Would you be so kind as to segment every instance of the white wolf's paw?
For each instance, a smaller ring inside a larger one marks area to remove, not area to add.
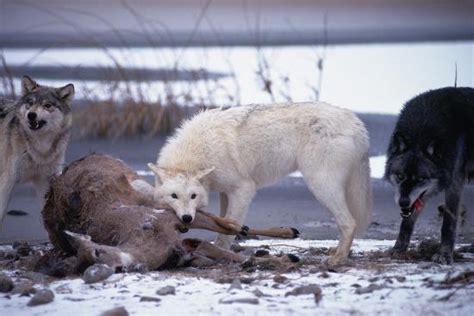
[[[322,268],[329,270],[336,270],[342,266],[346,264],[347,260],[348,259],[343,257],[334,255],[322,261]]]
[[[450,265],[452,262],[453,264],[453,257],[452,253],[441,252],[437,252],[439,253],[434,254],[432,258],[433,262],[445,265]]]

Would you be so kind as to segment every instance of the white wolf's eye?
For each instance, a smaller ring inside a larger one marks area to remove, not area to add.
[[[172,192],[171,197],[174,199],[178,199],[178,198],[177,194],[173,193]]]
[[[191,199],[195,199],[197,196],[194,192],[191,196]]]

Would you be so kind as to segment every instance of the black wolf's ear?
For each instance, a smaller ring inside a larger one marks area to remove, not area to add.
[[[407,147],[406,143],[402,136],[398,135],[395,135],[393,139],[392,153],[401,153],[405,151]]]
[[[56,89],[56,91],[60,99],[64,101],[65,103],[69,104],[71,103],[75,92],[74,85],[72,84],[67,84],[66,86],[59,88]]]
[[[435,157],[442,158],[442,156],[440,152],[439,148],[435,143],[433,140],[426,148],[426,153],[431,157]]]
[[[25,95],[28,93],[33,92],[37,90],[39,86],[34,80],[29,77],[30,76],[25,75],[22,79],[22,94]]]

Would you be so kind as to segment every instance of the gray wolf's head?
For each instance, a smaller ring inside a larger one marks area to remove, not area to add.
[[[74,86],[71,84],[58,88],[42,86],[37,83],[28,76],[24,76],[22,80],[22,95],[17,106],[19,107],[20,121],[24,129],[30,134],[42,134],[53,131],[59,131],[71,126],[71,117],[71,104],[74,94]]]
[[[208,207],[208,192],[204,184],[205,179],[215,168],[210,168],[199,170],[194,173],[188,173],[160,168],[150,163],[147,165],[155,174],[155,188],[154,199],[161,203],[165,203],[174,210],[178,218],[185,223],[190,223],[194,220],[196,211]]]
[[[433,145],[408,147],[402,138],[398,138],[394,137],[389,147],[389,155],[386,166],[385,177],[395,188],[395,203],[400,206],[402,217],[409,217],[416,210],[421,210],[426,200],[439,192],[443,181],[443,174],[435,163],[433,157],[435,154]]]

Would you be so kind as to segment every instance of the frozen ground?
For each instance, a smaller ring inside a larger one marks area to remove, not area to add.
[[[258,241],[252,240],[241,244],[247,247],[266,248],[275,253],[284,252],[297,253],[302,259],[302,266],[287,271],[259,270],[244,273],[240,267],[212,268],[203,271],[192,268],[143,274],[115,274],[101,283],[88,285],[80,278],[64,279],[37,285],[36,288],[48,288],[54,291],[55,297],[53,303],[28,308],[29,295],[0,295],[0,315],[96,315],[113,308],[122,306],[132,315],[148,315],[152,314],[171,315],[263,315],[271,313],[275,315],[304,315],[313,314],[336,315],[346,314],[355,315],[422,315],[472,315],[474,311],[472,300],[474,296],[474,255],[467,254],[452,266],[441,266],[428,261],[392,260],[381,254],[394,244],[391,240],[355,240],[350,266],[335,271],[325,271],[319,267],[319,262],[327,248],[337,245],[335,240],[322,241],[296,240],[291,241],[269,240]],[[175,294],[160,296],[155,291],[165,286],[174,286]],[[17,282],[26,279],[22,274],[14,271],[4,271]],[[292,295],[301,287],[310,294]],[[141,301],[142,297],[149,297],[149,302]]]

